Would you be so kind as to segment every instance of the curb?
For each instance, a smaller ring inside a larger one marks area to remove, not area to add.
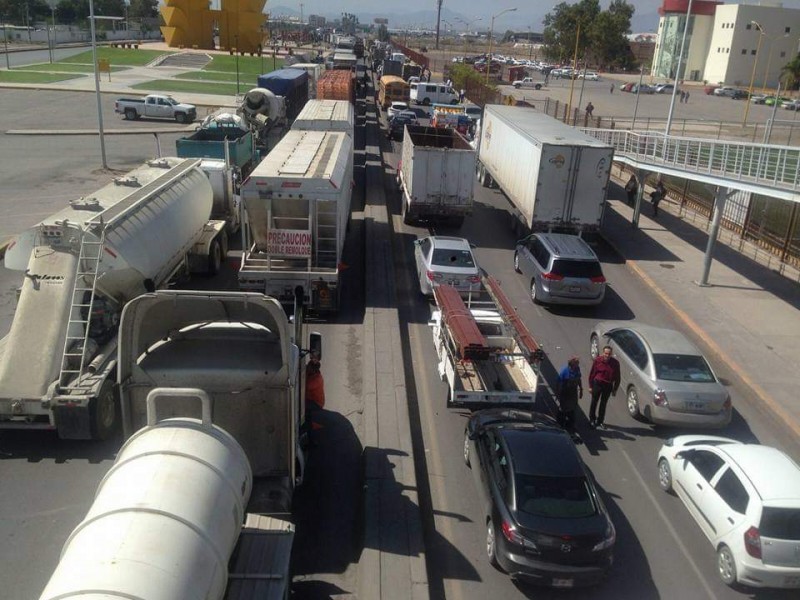
[[[689,314],[677,306],[667,291],[656,283],[635,260],[629,259],[609,237],[603,236],[607,244],[621,257],[625,259],[625,265],[649,288],[658,296],[659,300],[705,344],[719,359],[727,364],[763,407],[770,411],[797,436],[800,436],[800,424],[765,390],[748,376],[745,370],[721,348]]]

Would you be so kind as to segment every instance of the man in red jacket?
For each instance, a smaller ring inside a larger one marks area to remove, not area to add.
[[[612,355],[612,350],[611,346],[605,346],[600,354],[593,362],[589,375],[589,390],[591,394],[591,399],[589,419],[591,428],[605,428],[604,423],[606,405],[610,395],[615,395],[620,383],[620,364]],[[597,405],[599,400],[599,411],[596,413]]]

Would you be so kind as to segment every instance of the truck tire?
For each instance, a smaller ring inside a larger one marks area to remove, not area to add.
[[[542,88],[542,84],[537,83],[535,86],[535,90],[541,90]]]
[[[216,275],[220,270],[222,263],[222,251],[219,239],[215,238],[211,243],[209,248],[207,273],[210,277]]]
[[[109,439],[113,435],[117,428],[118,422],[118,403],[116,386],[112,380],[106,380],[102,386],[100,392],[97,397],[91,400],[89,406],[91,433],[92,439],[101,441]]]
[[[431,102],[430,98],[424,98],[422,102],[423,106],[428,106],[432,103]]]
[[[175,121],[182,124],[187,122],[187,115],[184,113],[175,113]]]
[[[521,85],[520,84],[516,84],[514,85],[515,89],[520,89]]]
[[[136,120],[138,116],[136,110],[133,108],[126,108],[124,111],[124,118],[127,120]]]

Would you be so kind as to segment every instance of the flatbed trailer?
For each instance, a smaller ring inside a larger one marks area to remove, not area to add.
[[[544,352],[515,311],[496,280],[483,274],[481,292],[463,297],[451,286],[443,285],[433,289],[437,307],[430,322],[438,360],[437,368],[440,378],[448,384],[447,406],[479,405],[531,405],[535,402],[539,376],[539,367]]]

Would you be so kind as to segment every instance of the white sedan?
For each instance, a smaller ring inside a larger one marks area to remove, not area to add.
[[[666,440],[658,455],[658,478],[662,490],[677,494],[716,550],[718,573],[723,582],[730,586],[739,584],[756,587],[800,589],[800,466],[778,449],[756,444],[745,444],[728,438],[703,435],[685,435]]]
[[[462,238],[445,236],[430,236],[415,241],[414,252],[419,284],[421,293],[426,296],[433,295],[433,288],[443,284],[449,284],[462,293],[480,290],[480,273],[479,268],[472,252],[472,248],[468,240]]]
[[[402,112],[411,110],[407,102],[393,101],[388,108],[387,113],[387,119],[391,118]]]

